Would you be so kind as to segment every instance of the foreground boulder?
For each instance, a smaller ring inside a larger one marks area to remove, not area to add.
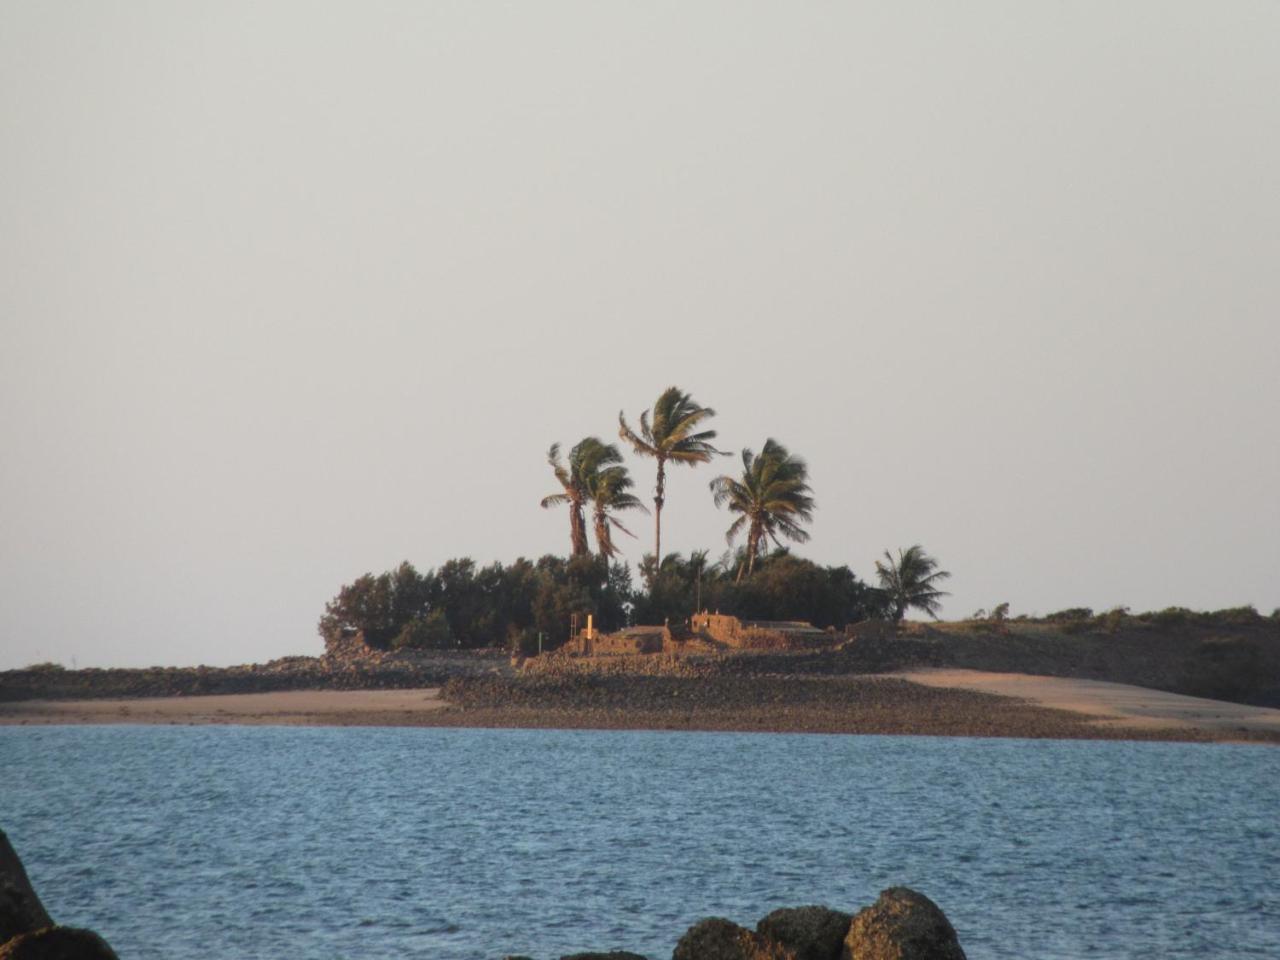
[[[31,885],[21,862],[4,833],[0,830],[0,960],[118,960],[117,956],[102,938],[88,930],[55,926]]]
[[[883,891],[875,903],[858,913],[850,923],[840,960],[966,960],[954,929],[941,910],[928,897],[904,887],[895,887]]]
[[[0,945],[19,935],[51,926],[53,922],[32,887],[22,864],[5,834],[0,830]]]
[[[88,930],[55,926],[21,935],[0,946],[0,960],[118,960],[117,956],[102,938]]]
[[[851,924],[852,915],[820,906],[775,909],[757,924],[757,933],[791,950],[797,960],[837,960]]]
[[[768,937],[740,926],[722,918],[708,918],[700,921],[688,930],[677,944],[673,954],[673,960],[796,960],[796,954],[781,944]]]

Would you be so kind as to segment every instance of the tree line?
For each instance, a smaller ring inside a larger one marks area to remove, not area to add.
[[[591,614],[598,629],[608,632],[630,625],[684,621],[700,607],[760,620],[807,619],[816,626],[840,628],[860,620],[891,617],[893,605],[888,594],[861,581],[847,566],[824,566],[781,549],[759,557],[753,577],[741,580],[735,575],[744,553],[709,563],[707,551],[668,554],[659,565],[648,554],[640,566],[640,586],[634,586],[628,565],[593,555],[566,558],[552,556],[479,566],[470,558],[452,559],[439,567],[420,573],[409,561],[379,575],[368,573],[343,587],[327,605],[318,627],[325,638],[360,630],[368,644],[379,649],[467,649],[502,646],[527,652],[558,647],[568,639],[571,617]]]
[[[633,491],[634,484],[618,446],[591,435],[576,443],[562,460],[560,443],[552,445],[546,458],[560,489],[540,500],[542,508],[567,507],[571,554],[478,567],[470,558],[459,558],[421,574],[408,562],[380,575],[366,574],[345,587],[328,604],[318,627],[326,638],[347,630],[362,631],[368,643],[379,648],[469,648],[497,646],[554,648],[566,640],[572,615],[592,615],[601,630],[685,619],[698,609],[718,610],[752,620],[808,620],[816,626],[840,628],[867,618],[900,620],[911,607],[936,617],[944,593],[938,584],[949,576],[918,544],[876,563],[878,587],[865,584],[846,566],[823,566],[791,554],[784,541],[803,544],[816,507],[805,461],[770,437],[759,451],[742,450],[740,474],[721,474],[709,482],[713,503],[735,515],[725,535],[731,548],[745,532],[744,542],[712,563],[708,551],[661,554],[667,465],[696,467],[728,454],[714,447],[716,432],[707,425],[716,412],[673,385],[639,416],[634,429],[620,411],[618,437],[638,455],[655,460],[656,472],[653,501],[654,551],[639,562],[641,585],[634,587],[629,566],[619,561],[614,532],[634,537],[619,514],[650,511]]]

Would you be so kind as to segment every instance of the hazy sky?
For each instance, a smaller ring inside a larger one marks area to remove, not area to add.
[[[711,3],[2,2],[0,33],[0,669],[52,658],[70,665],[224,664],[321,650],[314,623],[342,582],[410,560],[423,569],[463,553],[485,562],[568,550],[566,517],[536,506],[554,488],[544,451],[592,432],[613,440],[619,408],[635,416],[672,383],[714,408],[723,446],[736,450],[775,437],[808,460],[819,507],[805,555],[870,577],[883,549],[921,542],[953,572],[950,617],[1008,600],[1017,614],[1072,606],[1280,606],[1280,4],[1261,2]],[[707,466],[672,476],[663,547],[722,549],[729,518],[712,507]],[[641,540],[622,544],[633,562],[653,543],[644,518]],[[649,496],[653,462],[632,460],[643,495]]]

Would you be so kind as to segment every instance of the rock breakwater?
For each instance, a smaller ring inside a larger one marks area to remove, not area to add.
[[[379,657],[287,657],[265,663],[225,667],[92,668],[76,670],[45,667],[0,671],[0,701],[139,698],[227,694],[264,693],[297,690],[352,690],[407,689],[437,686],[452,677],[511,671],[504,651],[469,651],[465,653],[425,653]]]
[[[967,960],[954,928],[939,907],[925,895],[903,886],[884,890],[875,903],[854,915],[818,905],[772,911],[752,929],[719,917],[706,918],[693,925],[676,943],[671,960]],[[623,951],[577,953],[563,956],[558,960],[648,960],[640,955]],[[508,956],[503,960],[534,960],[523,956]]]

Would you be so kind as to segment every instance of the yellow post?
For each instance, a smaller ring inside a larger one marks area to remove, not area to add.
[[[587,622],[587,639],[594,639],[593,626],[593,616],[588,613]]]

